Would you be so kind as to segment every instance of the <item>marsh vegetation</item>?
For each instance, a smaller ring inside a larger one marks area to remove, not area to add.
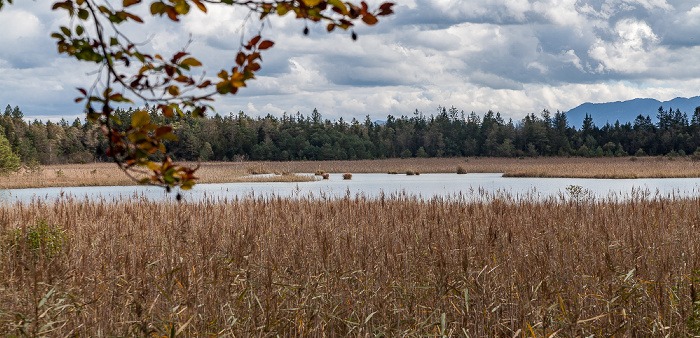
[[[539,336],[667,336],[686,336],[700,329],[700,302],[697,294],[700,265],[700,200],[696,198],[668,199],[631,198],[625,201],[594,199],[573,187],[564,195],[543,200],[484,194],[477,201],[454,198],[419,199],[406,195],[388,195],[375,198],[299,199],[266,198],[231,200],[206,200],[192,203],[110,200],[84,201],[65,197],[54,203],[36,201],[0,207],[0,331],[20,335],[171,335],[358,335],[371,334],[400,335]]]
[[[203,162],[197,173],[198,183],[263,182],[296,182],[312,180],[315,178],[301,174],[359,173],[387,173],[391,174],[412,172],[417,173],[502,173],[510,177],[561,177],[626,179],[631,178],[681,178],[700,177],[700,163],[689,158],[649,157],[609,158],[583,158],[543,157],[518,159],[512,158],[446,158],[432,159],[426,158],[342,161],[255,162]],[[133,185],[134,181],[127,178],[117,167],[110,163],[93,163],[89,164],[70,164],[27,167],[0,180],[0,188],[7,189],[49,187]],[[276,174],[268,176],[251,176],[256,174]]]

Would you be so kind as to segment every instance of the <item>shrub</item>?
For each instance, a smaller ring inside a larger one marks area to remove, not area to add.
[[[324,180],[328,180],[329,179],[329,175],[328,173],[324,173],[323,172],[322,177]]]
[[[406,173],[406,175],[411,176],[415,175],[415,172],[411,170],[407,170]]]
[[[318,168],[315,172],[315,175],[318,176],[322,176],[326,173],[323,170],[319,169]]]
[[[467,174],[467,170],[463,167],[462,166],[458,166],[456,171],[458,175],[459,174]]]
[[[695,162],[700,161],[700,148],[699,146],[691,156],[691,160]]]
[[[11,172],[16,172],[21,168],[20,159],[19,155],[13,151],[8,141],[3,134],[0,133],[0,174],[5,175],[9,174]]]
[[[346,180],[350,180],[352,178],[352,174],[350,173],[347,173],[343,174],[343,179]]]
[[[43,169],[41,168],[40,164],[37,160],[32,158],[24,164],[25,169],[26,173],[33,174],[39,174],[41,173]]]
[[[66,240],[65,230],[59,226],[48,224],[43,218],[35,224],[26,228],[26,232],[19,228],[14,229],[9,232],[5,242],[10,247],[15,247],[18,257],[22,253],[24,248],[35,257],[42,256],[48,258],[52,258],[61,252],[63,246]]]

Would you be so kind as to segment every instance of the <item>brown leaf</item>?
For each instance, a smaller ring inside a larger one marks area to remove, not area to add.
[[[179,59],[189,54],[185,52],[178,52],[172,57],[171,62],[173,63],[177,63]]]
[[[178,22],[179,20],[177,16],[178,16],[178,14],[174,7],[170,6],[168,6],[166,10],[166,12],[169,18],[173,21],[174,21]]]
[[[246,59],[246,57],[245,53],[241,52],[240,51],[237,55],[236,60],[236,65],[237,63],[240,67],[241,66],[245,63]]]
[[[169,133],[173,131],[173,128],[168,126],[160,126],[162,127],[158,127],[155,132],[156,136],[156,137],[160,137],[162,135],[166,133]]]
[[[204,4],[199,0],[192,0],[195,4],[203,13],[207,13],[207,10]]]
[[[368,25],[373,25],[377,23],[378,22],[377,18],[373,15],[369,13],[363,15],[362,20],[364,22]]]
[[[141,0],[123,0],[123,7],[128,7],[141,2]]]
[[[394,5],[394,3],[384,3],[379,7],[380,11],[379,15],[386,16],[384,15],[389,15],[393,13],[393,9],[392,8]]]
[[[266,40],[261,42],[258,48],[260,49],[258,50],[265,50],[273,46],[274,44],[275,43],[269,40]]]

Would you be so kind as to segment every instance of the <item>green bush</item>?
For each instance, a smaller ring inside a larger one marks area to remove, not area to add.
[[[52,258],[60,253],[66,240],[65,230],[59,226],[48,224],[44,219],[39,219],[36,224],[26,228],[26,232],[21,228],[13,229],[9,231],[5,242],[11,247],[15,247],[17,255],[21,255],[24,250],[31,253],[35,257],[42,256],[48,258]]]
[[[20,158],[12,149],[7,139],[4,134],[0,133],[0,175],[7,175],[11,172],[15,172],[19,170],[21,166],[20,162]]]

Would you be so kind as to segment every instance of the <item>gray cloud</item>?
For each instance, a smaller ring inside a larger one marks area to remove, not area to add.
[[[316,107],[328,118],[363,119],[368,113],[374,118],[412,113],[416,109],[430,113],[439,105],[453,105],[463,110],[481,112],[492,109],[515,119],[544,108],[566,110],[586,101],[599,102],[645,97],[667,100],[677,96],[695,96],[700,89],[700,4],[690,0],[497,0],[457,1],[406,0],[396,5],[394,16],[382,19],[377,26],[367,27],[360,23],[355,30],[361,39],[353,43],[348,32],[325,33],[325,26],[310,24],[310,35],[302,36],[304,25],[290,16],[265,21],[264,36],[277,42],[275,47],[263,54],[263,67],[256,80],[234,97],[224,97],[214,104],[221,114],[241,110],[260,115],[300,111],[306,114]],[[57,55],[50,35],[65,19],[45,2],[19,1],[0,12],[0,21],[12,27],[0,39],[0,105],[18,105],[34,116],[75,116],[82,108],[72,102],[78,86],[89,86],[91,67]],[[165,50],[163,54],[173,53],[185,45],[191,33],[193,42],[188,50],[207,64],[206,75],[214,78],[220,68],[230,68],[242,36],[249,38],[257,33],[260,23],[253,19],[243,26],[247,12],[212,6],[208,14],[192,14],[178,25],[161,18],[149,18],[146,25],[129,28],[128,33],[139,41],[151,41],[150,50]],[[376,6],[381,0],[374,0],[369,3]]]

